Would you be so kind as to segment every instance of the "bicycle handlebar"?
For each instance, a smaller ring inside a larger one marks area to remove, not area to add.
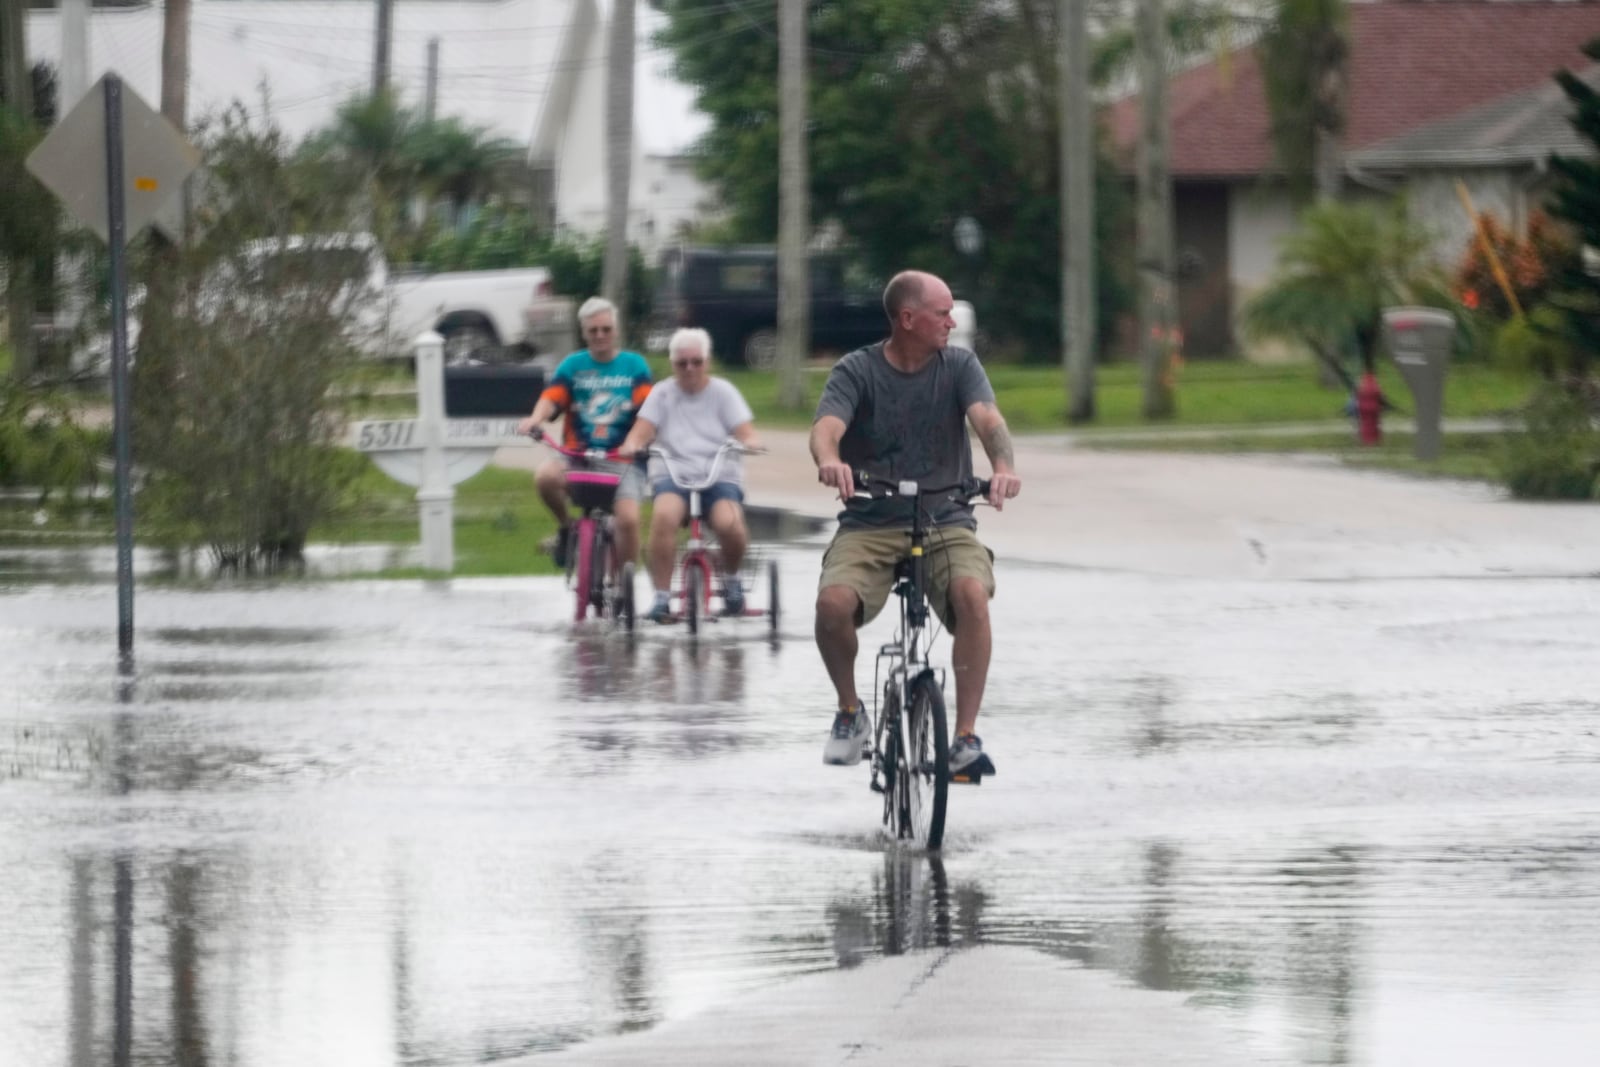
[[[614,450],[594,449],[574,449],[558,443],[549,438],[540,428],[536,427],[527,434],[535,441],[543,444],[559,454],[569,458],[597,461],[599,460],[626,463],[631,461]]]
[[[684,489],[693,492],[704,492],[716,484],[725,457],[730,454],[747,455],[763,454],[764,449],[752,448],[733,438],[728,438],[717,450],[706,478],[700,483],[690,484],[679,477],[673,466],[675,462],[680,463],[688,462],[684,457],[678,456],[656,443],[643,450],[643,454],[661,459],[672,482]]]
[[[856,490],[851,497],[863,499],[880,499],[896,497],[915,497],[920,500],[932,497],[944,497],[949,500],[965,502],[990,495],[990,480],[973,477],[955,484],[941,487],[928,488],[911,481],[899,481],[872,474],[867,471],[852,468],[851,474]]]

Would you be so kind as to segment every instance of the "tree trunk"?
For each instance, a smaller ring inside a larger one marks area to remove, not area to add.
[[[31,71],[27,62],[26,21],[27,0],[0,0],[0,87],[6,105],[24,120],[31,121],[34,113]],[[32,327],[36,305],[34,286],[35,265],[31,257],[9,257],[5,263],[8,330],[13,359],[12,374],[18,381],[31,377],[36,367],[36,349]]]
[[[806,4],[792,0],[778,0],[780,116],[780,172],[778,405],[785,410],[801,410],[806,401],[802,369],[810,347],[809,329],[810,303],[807,251],[809,224],[808,161],[805,136],[807,120],[806,77]]]
[[[1069,421],[1081,424],[1095,418],[1096,290],[1094,183],[1095,142],[1088,65],[1087,0],[1059,0],[1060,45],[1059,66],[1061,137],[1063,281],[1062,339],[1065,361]]]
[[[603,264],[602,293],[621,309],[626,309],[628,296],[628,223],[634,124],[633,101],[633,77],[635,45],[635,0],[614,0],[609,41],[607,87],[607,168],[608,186],[606,240]],[[618,314],[624,330],[634,327]]]
[[[1136,18],[1136,46],[1140,78],[1141,130],[1138,153],[1138,248],[1140,353],[1143,371],[1143,414],[1146,419],[1170,419],[1176,412],[1172,375],[1176,339],[1172,199],[1168,157],[1169,135],[1166,100],[1167,80],[1164,0],[1139,0]]]

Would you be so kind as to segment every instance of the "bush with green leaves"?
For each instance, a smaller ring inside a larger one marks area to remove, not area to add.
[[[141,533],[157,543],[175,547],[207,546],[222,569],[270,572],[299,563],[309,528],[336,511],[362,459],[338,447],[345,420],[331,389],[358,364],[357,332],[377,295],[368,290],[366,258],[325,237],[358,228],[358,189],[320,161],[290,154],[280,132],[234,109],[201,136],[210,180],[196,216],[207,224],[202,239],[181,250],[156,244],[141,263],[148,288],[135,367],[135,455],[146,475],[140,501]]]
[[[1245,333],[1256,338],[1278,338],[1305,343],[1323,364],[1346,378],[1346,355],[1354,354],[1362,369],[1372,371],[1378,357],[1384,308],[1400,305],[1421,305],[1459,312],[1446,277],[1434,260],[1429,233],[1410,218],[1403,201],[1397,199],[1386,203],[1321,202],[1303,212],[1298,228],[1284,240],[1273,278],[1242,309]]]
[[[94,490],[100,482],[102,462],[108,455],[107,432],[85,426],[76,407],[60,392],[0,378],[0,487],[32,491],[31,507],[48,507],[67,515],[94,504]]]
[[[528,212],[511,205],[497,205],[481,211],[464,227],[441,227],[424,236],[407,257],[435,270],[484,270],[539,266],[549,269],[556,292],[574,298],[579,302],[600,292],[603,273],[604,237],[585,237],[564,233],[552,236],[535,224]],[[624,328],[636,334],[649,316],[653,299],[653,280],[637,248],[630,246],[628,298],[624,316]]]
[[[1586,500],[1600,498],[1600,432],[1593,421],[1599,398],[1565,381],[1543,383],[1522,412],[1523,431],[1506,435],[1500,466],[1503,480],[1515,498],[1535,500]]]

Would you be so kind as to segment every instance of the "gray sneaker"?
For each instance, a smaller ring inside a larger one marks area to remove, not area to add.
[[[824,751],[824,763],[834,765],[853,765],[869,757],[871,747],[870,732],[870,717],[859,704],[852,712],[841,711],[836,714]]]
[[[958,735],[950,747],[948,757],[948,765],[952,775],[966,774],[991,775],[995,773],[994,767],[988,756],[983,752],[981,740],[973,733]]]

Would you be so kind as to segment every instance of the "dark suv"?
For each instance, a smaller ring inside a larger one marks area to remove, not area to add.
[[[716,355],[726,362],[764,370],[775,365],[777,354],[777,260],[774,246],[740,246],[724,248],[674,247],[664,252],[654,310],[658,326],[669,330],[684,326],[704,328],[711,336]],[[845,259],[834,253],[815,253],[810,257],[811,341],[814,349],[850,350],[887,337],[888,330],[880,293],[846,283]]]

